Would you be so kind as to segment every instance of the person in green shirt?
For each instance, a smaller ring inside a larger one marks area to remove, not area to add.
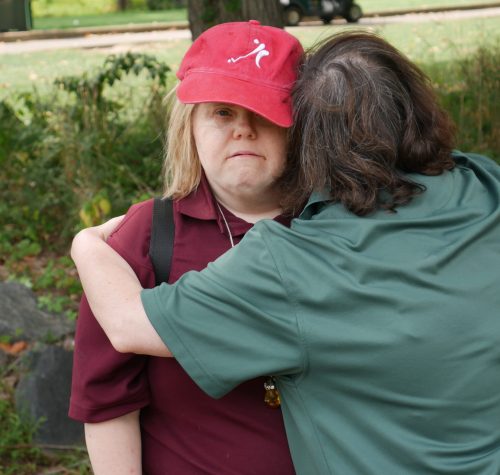
[[[118,351],[175,357],[198,385],[212,397],[220,397],[239,384],[258,375],[274,375],[279,389],[286,429],[296,471],[300,475],[421,475],[426,474],[483,475],[500,473],[500,166],[480,155],[452,152],[453,126],[438,105],[425,74],[388,43],[369,33],[349,32],[328,38],[308,55],[294,92],[295,124],[291,135],[289,169],[283,178],[297,204],[313,191],[306,207],[289,229],[268,220],[260,221],[239,244],[201,272],[186,273],[177,283],[143,291],[130,267],[102,241],[120,218],[77,234],[71,250],[94,314]]]

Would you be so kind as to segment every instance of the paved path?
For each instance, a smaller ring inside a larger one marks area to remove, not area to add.
[[[16,42],[0,43],[0,54],[13,54],[57,49],[96,48],[143,43],[155,43],[169,41],[177,39],[190,39],[191,35],[190,30],[171,30],[134,33],[105,34],[99,35],[93,34],[82,37],[54,39],[34,40],[22,41]]]
[[[99,48],[120,45],[126,45],[150,43],[157,43],[179,39],[190,39],[190,30],[184,29],[171,30],[112,34],[91,34],[82,37],[20,41],[16,42],[0,42],[0,54],[14,54],[46,50],[80,48]],[[362,18],[359,22],[360,26],[379,25],[397,23],[414,23],[436,21],[443,21],[449,19],[485,18],[500,16],[500,7],[467,10],[455,10],[443,12],[421,13],[416,13],[401,15]],[[334,24],[345,24],[345,20],[333,20]],[[307,25],[321,24],[321,22],[307,22]],[[293,27],[288,30],[293,32]]]

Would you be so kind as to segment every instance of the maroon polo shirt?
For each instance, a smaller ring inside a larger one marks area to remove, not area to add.
[[[120,353],[115,351],[95,319],[84,296],[81,303],[76,332],[72,387],[69,416],[83,422],[99,422],[115,418],[141,408],[141,425],[144,474],[150,475],[193,475],[197,474],[238,475],[271,473],[277,475],[294,474],[280,409],[270,409],[264,402],[263,378],[247,381],[219,400],[210,398],[196,386],[174,358],[162,358]],[[231,247],[226,227],[216,208],[209,186],[203,177],[198,190],[174,204],[175,237],[171,270],[169,282],[174,282],[188,270],[200,270]],[[120,225],[109,238],[109,244],[129,262],[144,287],[153,287],[155,282],[154,273],[148,254],[151,229],[152,200],[133,205]],[[239,242],[252,225],[224,210],[235,243]],[[278,220],[287,225],[288,221],[279,216]]]

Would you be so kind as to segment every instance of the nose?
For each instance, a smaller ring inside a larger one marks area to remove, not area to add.
[[[245,138],[252,139],[256,139],[257,135],[255,120],[255,114],[245,109],[244,108],[238,116],[234,126],[233,137],[239,139]]]

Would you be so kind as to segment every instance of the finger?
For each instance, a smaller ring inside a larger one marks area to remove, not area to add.
[[[112,218],[99,226],[99,232],[102,237],[106,240],[113,232],[121,222],[123,220],[124,216],[125,215],[123,215]]]

